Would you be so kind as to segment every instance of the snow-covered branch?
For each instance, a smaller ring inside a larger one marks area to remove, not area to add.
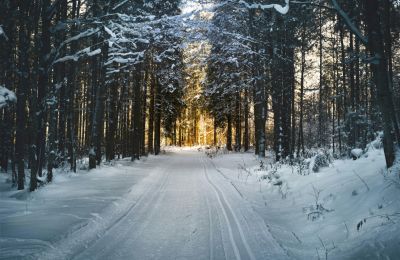
[[[115,6],[111,9],[114,10],[115,10],[126,4],[128,1],[129,0],[123,0],[123,1],[119,3]]]
[[[332,0],[332,3],[334,7],[338,13],[343,19],[348,28],[358,37],[363,44],[367,44],[368,43],[368,39],[363,35],[357,27],[352,21],[351,19],[343,9],[341,8],[336,0]]]
[[[0,109],[5,107],[10,103],[15,103],[17,102],[17,98],[14,92],[4,87],[0,86]]]
[[[72,55],[68,55],[63,57],[56,60],[53,64],[69,61],[78,61],[81,57],[86,56],[90,57],[95,56],[101,53],[101,49],[99,48],[93,51],[92,52],[90,47],[86,47],[88,48],[83,49]]]
[[[272,8],[283,15],[287,14],[289,10],[289,0],[285,0],[285,6],[283,6],[279,4],[266,4],[254,3],[250,4],[247,2],[243,0],[240,0],[239,3],[244,5],[246,8],[251,9],[260,9],[264,10],[268,9],[272,9]]]
[[[7,41],[8,39],[8,38],[4,31],[2,27],[2,25],[0,25],[0,36],[4,37]]]

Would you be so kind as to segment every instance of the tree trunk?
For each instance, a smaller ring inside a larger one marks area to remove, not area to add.
[[[99,76],[98,85],[96,91],[96,95],[94,112],[92,120],[91,135],[91,145],[89,153],[89,169],[96,168],[96,164],[100,165],[102,157],[102,153],[101,148],[103,138],[104,118],[104,108],[106,84],[106,69],[104,64],[107,59],[108,55],[108,43],[103,43],[101,49],[102,54],[101,54],[99,62],[100,64],[98,71],[100,75]],[[103,42],[103,35],[95,42]]]
[[[3,26],[3,28],[8,39],[0,48],[2,48],[0,51],[4,56],[4,75],[3,82],[7,88],[13,89],[15,82],[15,56],[16,34],[16,30],[18,9],[18,5],[17,1],[9,1],[9,7],[5,10],[7,18]],[[12,157],[13,148],[13,128],[14,116],[13,109],[7,108],[7,107],[3,109],[3,116],[0,120],[2,121],[0,139],[0,147],[1,145],[0,154],[0,167],[7,173],[9,165],[9,158]]]
[[[232,151],[232,117],[229,113],[227,116],[227,137],[226,146],[228,151]]]
[[[134,104],[132,114],[133,112],[133,148],[132,161],[136,159],[138,160],[140,159],[141,139],[141,126],[142,110],[141,112],[142,106],[141,102],[142,100],[141,83],[140,79],[141,71],[141,66],[137,66],[137,68],[135,68],[136,72],[134,74],[133,84],[134,90]]]
[[[320,7],[319,10],[319,91],[318,112],[318,147],[320,147],[325,144],[324,143],[324,129],[323,125],[324,121],[323,100],[324,87],[323,76],[323,42],[322,25],[323,27],[322,20],[322,7]]]
[[[122,100],[122,94],[125,89],[120,89],[120,98],[118,98],[118,82],[116,77],[113,82],[110,86],[109,107],[108,120],[108,124],[106,136],[106,160],[109,161],[114,160],[115,156],[115,141],[116,131],[118,119],[119,111]]]
[[[379,0],[364,0],[365,8],[365,21],[367,29],[368,43],[368,49],[373,59],[375,59],[371,63],[371,69],[373,73],[373,78],[377,92],[377,100],[383,117],[384,129],[384,140],[383,140],[386,163],[388,168],[392,166],[395,160],[395,150],[394,146],[395,138],[393,134],[393,117],[394,109],[388,77],[387,61],[384,49],[383,37],[380,25],[379,4]],[[397,140],[397,145],[400,146],[399,140]]]
[[[241,102],[240,91],[237,91],[235,101],[235,151],[240,151],[241,149],[241,110],[240,106]]]
[[[248,151],[249,149],[249,109],[248,90],[246,89],[245,88],[244,106],[244,121],[245,125],[244,126],[244,151]]]
[[[266,108],[266,92],[263,79],[258,79],[255,84],[255,90],[254,105],[255,107],[254,111],[254,115],[256,123],[256,127],[255,129],[256,135],[257,155],[261,158],[265,158],[266,140],[265,132],[266,116],[267,111]],[[262,77],[261,69],[258,69],[258,77]]]
[[[300,112],[299,119],[299,127],[298,125],[299,130],[298,135],[297,156],[298,158],[300,155],[300,149],[301,151],[301,155],[304,155],[304,129],[303,125],[304,113],[304,79],[305,75],[306,59],[306,47],[305,28],[302,29],[301,38],[302,41],[301,46],[301,65],[300,86],[300,101],[299,108]]]
[[[145,127],[146,123],[147,100],[147,86],[149,74],[149,68],[147,65],[147,69],[144,73],[142,82],[141,87],[142,85],[142,107],[141,130],[140,128],[141,136],[141,143],[140,154],[142,155],[146,155],[146,147],[145,143],[146,137],[146,131]]]
[[[155,89],[155,97],[154,118],[154,154],[157,155],[160,153],[161,137],[161,95],[160,91],[161,91],[159,83],[157,79],[156,78],[154,87]]]
[[[148,152],[151,154],[155,153],[154,152],[154,139],[153,135],[154,131],[154,126],[155,100],[155,78],[154,71],[152,71],[150,86],[150,99],[149,110],[148,129]]]
[[[213,145],[216,146],[217,146],[217,125],[215,117],[213,120]]]
[[[26,140],[26,104],[28,92],[27,86],[29,85],[28,78],[29,80],[29,62],[28,58],[29,42],[29,36],[26,22],[25,20],[28,14],[29,3],[21,0],[19,8],[20,11],[19,16],[19,57],[18,66],[20,71],[19,76],[17,92],[16,138],[15,151],[15,156],[17,167],[17,180],[18,190],[24,190],[25,174],[25,165],[24,156]]]

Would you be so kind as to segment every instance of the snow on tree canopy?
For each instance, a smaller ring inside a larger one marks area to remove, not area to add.
[[[4,87],[0,86],[0,108],[4,108],[5,107],[10,103],[16,103],[17,101],[17,100],[16,96],[14,92]]]

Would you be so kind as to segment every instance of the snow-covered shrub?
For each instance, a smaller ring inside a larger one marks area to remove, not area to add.
[[[297,173],[300,175],[309,175],[309,170],[311,159],[305,159],[303,158],[299,160],[297,166]]]
[[[321,169],[319,168],[328,167],[331,161],[332,161],[332,157],[328,151],[322,150],[319,153],[312,158],[311,159],[309,167],[313,172],[317,172]]]
[[[271,185],[277,187],[282,199],[286,199],[289,188],[287,180],[281,179],[281,177],[278,173],[280,168],[285,164],[281,162],[278,162],[270,165],[270,169],[261,159],[259,168],[254,169],[255,172],[260,172],[256,174],[259,176],[259,181],[265,181],[269,183]]]
[[[300,157],[296,158],[295,168],[296,168],[298,174],[301,175],[308,175],[312,172],[318,172],[320,168],[327,167],[328,167],[331,162],[332,162],[334,158],[330,150],[324,149],[321,149],[317,150],[309,150],[305,151],[304,156],[305,157]]]

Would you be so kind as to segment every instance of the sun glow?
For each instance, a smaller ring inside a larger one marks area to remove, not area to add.
[[[189,43],[184,51],[185,73],[185,102],[186,106],[182,112],[178,122],[178,127],[179,145],[186,145],[190,146],[201,145],[209,145],[214,143],[214,135],[213,120],[204,109],[203,85],[206,78],[207,67],[205,62],[210,53],[210,44],[205,41]]]

